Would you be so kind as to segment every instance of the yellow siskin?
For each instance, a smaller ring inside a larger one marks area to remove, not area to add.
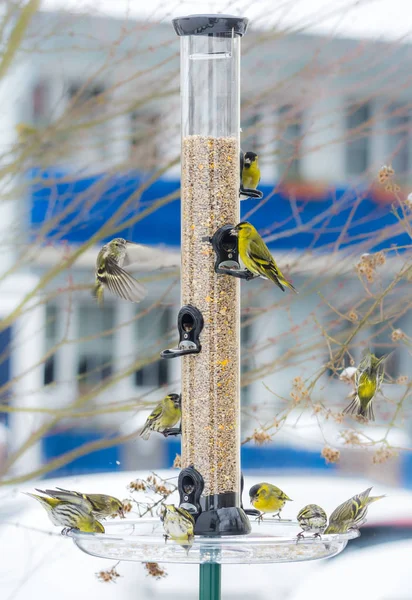
[[[38,500],[46,510],[51,521],[54,525],[63,527],[65,532],[68,529],[77,529],[83,532],[105,533],[103,526],[95,517],[91,509],[90,503],[82,498],[72,495],[70,501],[47,496],[45,491],[41,490],[36,490],[46,496],[40,496],[36,494],[28,493],[26,494]]]
[[[256,153],[252,152],[246,152],[244,156],[244,161],[242,173],[242,182],[243,188],[256,190],[259,183],[261,176],[258,161],[258,157]]]
[[[249,489],[250,502],[255,508],[261,512],[260,519],[262,519],[264,513],[272,513],[280,519],[280,513],[284,506],[286,501],[292,501],[284,492],[277,487],[271,484],[262,482],[253,486]]]
[[[351,529],[357,529],[366,522],[366,517],[369,504],[370,504],[385,497],[384,495],[373,497],[369,496],[372,486],[363,492],[354,496],[337,507],[330,516],[328,526],[325,531],[324,534],[341,533],[345,533]]]
[[[231,234],[238,236],[238,249],[240,257],[245,266],[252,274],[260,276],[273,282],[284,292],[286,287],[297,293],[297,291],[291,283],[287,281],[277,266],[269,250],[261,237],[255,228],[249,222],[241,222],[235,228],[231,230]]]
[[[300,510],[297,516],[297,520],[303,531],[298,534],[297,539],[304,537],[304,532],[312,533],[315,537],[319,537],[324,531],[327,525],[327,514],[321,507],[315,504],[309,504]]]
[[[181,398],[179,394],[169,394],[157,405],[147,419],[140,433],[141,437],[146,440],[149,438],[152,431],[156,431],[165,435],[166,438],[168,430],[178,423],[181,417]]]
[[[80,498],[90,503],[91,509],[96,518],[101,518],[114,517],[118,515],[122,518],[125,518],[123,507],[123,502],[116,498],[108,495],[100,494],[83,494],[75,491],[71,491],[60,488],[56,488],[56,490],[45,490],[45,493],[55,498],[70,501],[70,497],[73,496]]]
[[[169,537],[188,551],[192,546],[194,539],[194,530],[195,522],[193,516],[185,509],[176,507],[171,504],[163,504],[163,513],[161,517],[165,533],[166,542]]]
[[[344,409],[344,413],[359,415],[364,417],[371,421],[375,420],[373,408],[373,400],[376,394],[379,390],[383,380],[384,374],[384,367],[383,363],[387,359],[389,355],[385,355],[378,358],[368,350],[361,361],[355,375],[355,396],[349,405]]]
[[[121,238],[115,238],[107,244],[103,246],[98,255],[96,263],[95,282],[93,293],[100,305],[103,301],[104,291],[107,288],[112,294],[126,300],[133,302],[139,302],[146,296],[147,292],[146,288],[122,268],[136,261],[135,255],[140,246]]]

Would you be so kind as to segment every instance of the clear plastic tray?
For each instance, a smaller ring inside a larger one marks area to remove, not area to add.
[[[291,562],[314,560],[333,557],[341,552],[346,546],[348,541],[359,536],[359,531],[355,530],[344,534],[323,535],[321,539],[307,536],[297,542],[296,536],[301,529],[296,522],[279,522],[274,519],[261,522],[252,522],[252,532],[244,536],[208,537],[196,536],[193,544],[189,551],[170,539],[165,543],[162,523],[156,518],[135,520],[116,521],[105,523],[106,534],[83,533],[78,531],[72,531],[68,533],[78,547],[85,552],[94,556],[124,561],[197,564],[204,563],[241,564]]]

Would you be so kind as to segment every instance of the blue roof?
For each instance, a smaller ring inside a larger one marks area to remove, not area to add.
[[[155,210],[133,225],[125,227],[121,224],[155,205],[156,201],[178,191],[180,182],[176,180],[159,179],[144,191],[140,200],[133,199],[133,195],[145,181],[144,176],[134,172],[112,175],[103,175],[75,178],[63,171],[54,170],[42,171],[36,169],[31,172],[31,235],[41,234],[41,226],[55,218],[56,223],[44,237],[48,240],[82,243],[97,233],[113,214],[130,199],[130,206],[125,207],[113,230],[102,239],[111,239],[116,235],[145,244],[164,244],[176,247],[180,245],[180,199],[176,199]],[[391,211],[390,203],[383,202],[370,192],[360,200],[356,190],[325,188],[317,190],[306,185],[307,195],[302,187],[292,203],[290,189],[273,193],[273,186],[260,186],[267,201],[258,203],[255,199],[241,202],[242,218],[251,221],[263,235],[271,236],[270,246],[275,248],[303,250],[308,248],[326,251],[331,250],[340,238],[339,248],[343,248],[355,242],[369,241],[368,248],[375,251],[390,244],[402,246],[409,243],[408,235],[398,228],[390,240],[379,240],[379,232],[387,227],[396,225],[398,221]],[[348,231],[341,234],[349,220]]]

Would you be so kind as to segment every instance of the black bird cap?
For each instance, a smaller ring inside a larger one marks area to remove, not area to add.
[[[249,151],[244,154],[244,159],[250,159],[252,162],[256,160],[257,156],[257,154],[255,152]]]
[[[260,488],[262,484],[256,484],[250,488],[249,493],[250,498],[252,498],[256,495]]]
[[[243,36],[246,32],[248,24],[248,19],[239,16],[220,14],[199,14],[175,18],[172,21],[175,31],[179,36],[198,35],[232,35],[232,31],[236,35]]]
[[[172,394],[168,394],[168,396],[173,402],[178,403],[179,403],[180,406],[181,400],[181,396],[180,394],[170,393]]]
[[[245,221],[238,223],[234,228],[235,230],[239,230],[243,225],[250,225],[250,223],[246,221]]]

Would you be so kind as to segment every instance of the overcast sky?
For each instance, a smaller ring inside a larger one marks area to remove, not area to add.
[[[235,14],[249,17],[255,27],[276,26],[282,28],[290,27],[343,36],[394,39],[412,39],[412,0],[219,0],[206,2],[202,0],[43,0],[42,7],[48,9],[62,8],[69,10],[121,17],[142,18],[156,21],[163,20],[167,21],[176,16],[195,13],[211,13],[215,12]]]

